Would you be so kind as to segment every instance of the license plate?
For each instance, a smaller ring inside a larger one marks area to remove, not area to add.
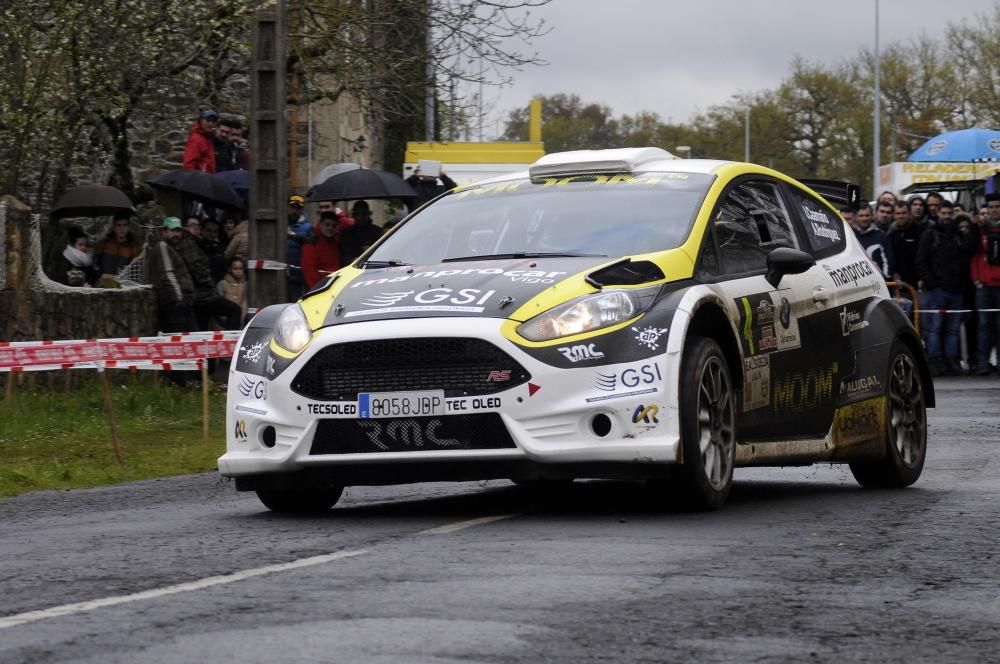
[[[433,391],[370,393],[359,393],[358,398],[358,418],[363,419],[408,417],[421,416],[432,416],[445,414],[444,390]]]

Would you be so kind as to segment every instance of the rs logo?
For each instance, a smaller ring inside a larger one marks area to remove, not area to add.
[[[235,427],[234,436],[237,438],[247,438],[246,428],[246,424],[245,420],[237,420]]]
[[[648,405],[650,406],[639,405],[632,414],[632,422],[637,424],[641,421],[645,424],[658,424],[657,414],[659,409],[657,405]]]
[[[505,382],[510,380],[510,370],[491,370],[488,375],[487,382]]]

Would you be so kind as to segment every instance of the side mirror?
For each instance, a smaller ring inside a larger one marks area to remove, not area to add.
[[[767,269],[765,278],[773,287],[777,288],[783,276],[787,274],[800,274],[814,266],[816,262],[814,257],[807,253],[796,249],[785,247],[773,249],[767,256]]]

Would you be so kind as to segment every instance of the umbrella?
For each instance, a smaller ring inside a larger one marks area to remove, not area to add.
[[[323,168],[313,180],[311,184],[315,186],[322,183],[330,177],[339,173],[351,170],[356,170],[362,168],[359,164],[348,162],[330,164]]]
[[[51,212],[52,218],[80,216],[93,217],[111,215],[122,212],[133,214],[134,210],[131,200],[120,190],[114,187],[100,184],[88,184],[71,189],[61,196],[55,204]]]
[[[991,129],[971,128],[943,133],[929,140],[909,156],[908,161],[925,162],[968,162],[1000,159],[1000,131]]]
[[[230,170],[217,174],[220,178],[227,182],[241,198],[244,204],[244,208],[248,207],[248,198],[250,186],[250,172],[245,170]]]
[[[244,202],[229,184],[219,176],[201,171],[184,169],[168,171],[146,182],[157,189],[177,192],[187,198],[215,207],[226,208],[239,211],[245,208]]]
[[[370,199],[413,198],[418,194],[398,175],[385,171],[361,168],[363,169],[350,170],[332,176],[322,183],[311,188],[306,196],[310,202],[325,201],[339,201],[361,199]]]

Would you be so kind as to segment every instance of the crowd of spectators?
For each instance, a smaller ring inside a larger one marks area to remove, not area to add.
[[[877,200],[874,215],[871,206],[863,205],[857,210],[842,210],[842,215],[853,227],[858,240],[887,282],[908,285],[912,290],[899,286],[897,301],[909,312],[917,305],[920,311],[920,327],[932,372],[935,376],[972,374],[984,376],[997,370],[989,361],[1000,341],[1000,193],[987,194],[985,207],[970,211],[934,192],[903,201],[885,191]],[[963,328],[966,350],[963,361],[961,338]]]

